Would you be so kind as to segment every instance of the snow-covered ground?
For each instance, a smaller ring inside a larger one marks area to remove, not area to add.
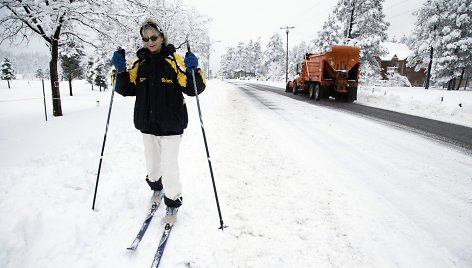
[[[472,157],[458,150],[415,134],[352,115],[305,103],[267,92],[250,91],[265,101],[263,105],[235,86],[219,80],[210,80],[200,100],[224,222],[230,227],[221,232],[200,128],[195,100],[187,97],[190,122],[183,139],[180,158],[185,200],[162,261],[161,267],[472,267],[472,261]],[[3,81],[0,85],[0,190],[0,267],[150,267],[162,228],[163,207],[158,211],[137,251],[129,252],[125,249],[132,241],[146,213],[150,192],[144,181],[145,174],[141,134],[133,128],[132,117],[134,99],[115,96],[100,180],[95,212],[91,209],[96,176],[111,92],[90,91],[90,86],[81,81],[74,82],[74,97],[68,96],[67,83],[60,83],[64,116],[55,118],[51,114],[50,93],[47,89],[48,122],[44,118],[41,83],[37,81],[14,81],[10,90]],[[415,88],[365,88],[359,91],[359,103],[416,114],[472,127],[472,91],[427,90]]]

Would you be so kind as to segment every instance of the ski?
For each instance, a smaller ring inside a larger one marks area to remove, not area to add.
[[[150,210],[143,223],[142,226],[133,242],[132,243],[127,249],[130,250],[135,250],[138,246],[146,231],[154,215],[160,204],[162,199],[160,199],[160,201],[156,203],[153,203]]]
[[[166,224],[160,240],[159,245],[155,254],[152,264],[151,268],[156,268],[158,267],[163,254],[169,237],[173,227],[173,224],[167,223]]]

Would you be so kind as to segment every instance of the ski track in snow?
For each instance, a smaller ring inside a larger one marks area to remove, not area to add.
[[[469,267],[472,262],[472,232],[470,228],[472,221],[472,157],[424,137],[362,118],[246,87],[244,91],[224,82],[210,80],[206,91],[200,97],[203,117],[224,223],[230,227],[222,231],[218,230],[219,222],[195,100],[188,96],[189,127],[184,134],[181,147],[180,163],[184,189],[184,201],[161,263],[161,267]],[[149,206],[150,191],[144,181],[145,171],[141,134],[135,130],[132,121],[134,99],[115,96],[100,180],[95,211],[91,210],[96,175],[108,108],[109,93],[94,95],[89,102],[74,104],[72,100],[86,100],[88,95],[79,91],[74,97],[63,99],[72,108],[61,118],[51,118],[46,126],[26,111],[17,116],[19,124],[31,126],[32,134],[25,134],[21,128],[9,128],[8,133],[1,136],[1,147],[11,154],[0,171],[3,186],[0,194],[0,267],[91,267],[147,267],[151,264],[163,227],[163,205],[156,213],[146,234],[135,253],[126,250],[139,229]],[[14,107],[0,106],[1,113]],[[5,126],[15,125],[2,117]],[[100,106],[96,107],[94,98],[100,98]]]

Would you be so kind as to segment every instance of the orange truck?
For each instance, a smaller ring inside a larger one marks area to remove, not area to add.
[[[286,91],[294,94],[298,94],[304,92],[308,93],[309,98],[318,100],[325,98],[333,97],[337,100],[343,100],[348,102],[352,102],[357,99],[357,93],[358,81],[360,70],[359,55],[360,49],[352,46],[338,45],[333,45],[329,51],[318,54],[313,54],[307,53],[304,57],[301,67],[301,71],[299,71],[299,63],[297,66],[297,75],[294,80],[287,83]]]

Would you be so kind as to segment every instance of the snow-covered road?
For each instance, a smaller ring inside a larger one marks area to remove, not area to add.
[[[422,136],[338,111],[308,104],[265,91],[259,91],[249,86],[242,86],[256,108],[257,117],[264,123],[259,125],[261,132],[269,132],[272,137],[278,140],[274,142],[279,149],[284,148],[285,155],[280,164],[302,173],[291,177],[287,183],[295,186],[306,183],[323,184],[334,194],[326,200],[328,207],[340,219],[338,236],[345,235],[346,242],[368,258],[389,259],[401,267],[448,267],[454,263],[466,266],[472,263],[472,232],[472,199],[470,195],[472,180],[472,167],[470,158],[457,151]],[[322,189],[299,187],[305,190],[313,190],[313,194],[293,193],[299,197],[298,213],[302,215],[309,212],[320,198],[317,193]]]

